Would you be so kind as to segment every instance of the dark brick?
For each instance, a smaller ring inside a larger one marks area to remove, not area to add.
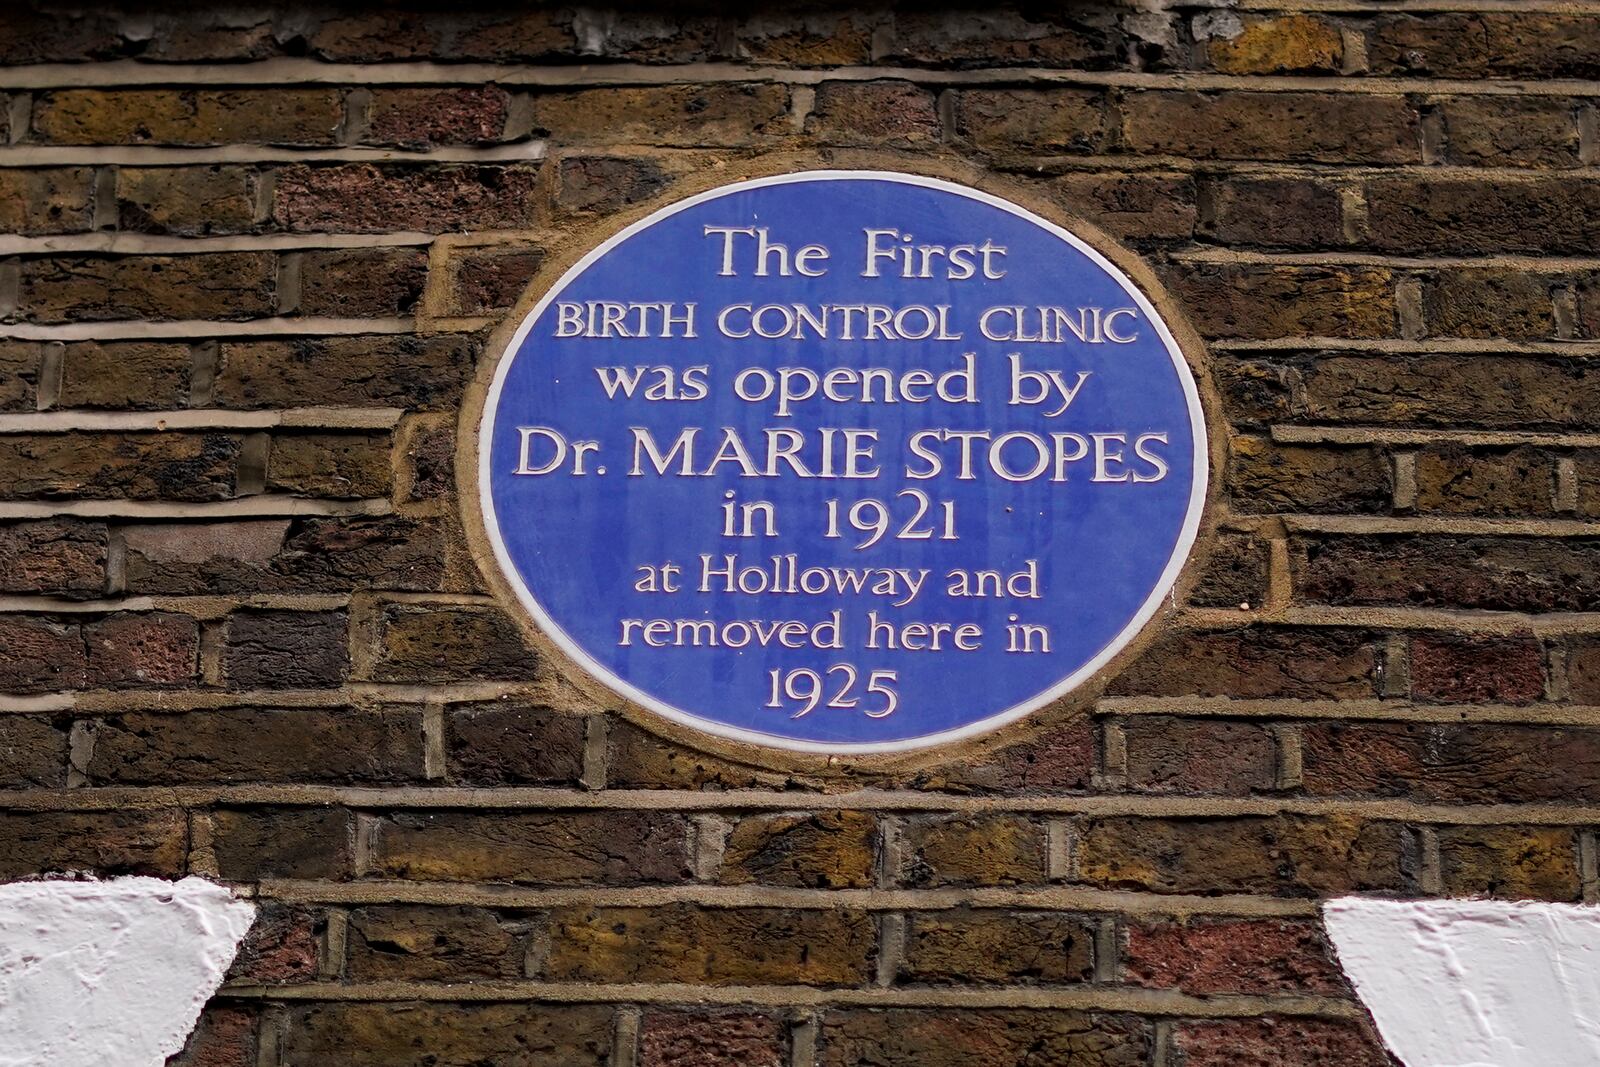
[[[28,235],[73,233],[91,230],[93,225],[93,170],[87,167],[9,169],[0,172],[0,229],[9,234]]]
[[[89,322],[128,319],[198,319],[241,320],[273,315],[275,308],[276,255],[260,252],[220,252],[185,255],[116,256],[51,256],[23,260],[18,307],[21,317],[39,323]]]
[[[1123,146],[1131,151],[1207,159],[1252,159],[1344,163],[1421,163],[1421,132],[1416,114],[1403,98],[1362,94],[1321,94],[1305,92],[1180,92],[1142,91],[1128,93],[1121,102]]]
[[[1050,195],[1070,213],[1083,218],[1105,230],[1114,237],[1134,242],[1156,240],[1186,240],[1193,236],[1198,215],[1195,181],[1191,175],[1159,172],[1141,172],[1128,174],[1096,172],[1068,174],[1052,180],[1047,187]]]
[[[1549,611],[1590,611],[1600,599],[1600,540],[1403,535],[1326,536],[1290,539],[1295,594],[1307,600],[1338,605],[1394,605],[1536,612]]]
[[[919,64],[967,66],[1014,66],[1037,65],[1102,69],[1121,63],[1125,40],[1109,10],[1098,10],[1092,5],[1070,5],[1027,14],[1001,7],[957,9],[897,10],[893,16],[893,31],[886,59]]]
[[[1182,719],[1163,716],[1132,716],[1123,723],[1127,755],[1127,780],[1130,788],[1146,792],[1243,794],[1273,790],[1276,780],[1276,743],[1271,729],[1258,723],[1205,719]]]
[[[1033,983],[1070,984],[1093,980],[1095,924],[1092,919],[1067,913],[981,911],[917,912],[907,915],[905,950],[897,977],[901,982],[953,984]]]
[[[1244,606],[1257,607],[1265,601],[1269,583],[1269,547],[1266,542],[1244,534],[1222,533],[1215,539],[1203,570],[1189,597],[1190,602],[1198,606],[1236,608]]]
[[[487,881],[558,885],[678,883],[688,880],[689,864],[686,820],[681,815],[645,812],[557,814],[497,813],[405,813],[386,816],[376,829],[371,866],[376,875],[418,880]]]
[[[907,82],[875,81],[871,82],[825,82],[817,87],[814,108],[805,123],[806,132],[827,143],[878,147],[923,148],[938,143],[941,133],[933,93]]]
[[[1210,190],[1211,211],[1198,228],[1200,235],[1224,244],[1298,248],[1345,245],[1343,210],[1338,186],[1303,178],[1267,178],[1233,177],[1212,183]]]
[[[549,1067],[606,1067],[612,1044],[612,1012],[608,1006],[535,1003],[466,1004],[397,1002],[369,1003],[336,1002],[292,1007],[285,1022],[282,1055],[284,1064],[338,1064],[342,1067]]]
[[[752,62],[806,66],[866,65],[872,61],[872,34],[879,21],[875,14],[840,10],[809,11],[802,9],[764,9],[740,20],[736,28],[739,56]]]
[[[1245,512],[1318,512],[1322,513],[1387,512],[1393,497],[1393,469],[1387,456],[1377,448],[1355,447],[1281,445],[1264,438],[1238,436],[1230,440],[1226,483],[1237,508]]]
[[[1392,274],[1386,269],[1363,267],[1280,266],[1193,263],[1176,265],[1163,271],[1163,279],[1187,312],[1192,325],[1206,338],[1269,339],[1310,335],[1343,338],[1381,338],[1395,336],[1398,321]]]
[[[517,702],[452,706],[445,713],[446,770],[451,781],[467,785],[577,784],[583,776],[587,718]]]
[[[220,877],[232,881],[255,881],[266,878],[323,879],[341,880],[352,876],[354,827],[349,812],[334,808],[307,809],[273,808],[267,809],[223,810],[212,813],[212,845]]]
[[[1473,426],[1521,430],[1585,430],[1600,427],[1600,375],[1580,362],[1541,357],[1420,355],[1399,359],[1360,355],[1335,355],[1309,360],[1299,372],[1304,405],[1295,414],[1319,422],[1458,428]]]
[[[289,984],[313,980],[317,974],[321,941],[326,929],[326,920],[316,912],[307,909],[273,903],[259,905],[255,922],[240,946],[226,977],[226,981],[250,984]]]
[[[30,434],[5,434],[0,444],[0,498],[74,497],[96,499],[162,499],[196,501],[223,499],[234,495],[241,437],[218,433],[128,433]]]
[[[229,616],[222,652],[222,670],[228,684],[236,688],[321,688],[341,685],[349,674],[350,661],[346,614],[342,611],[312,612],[288,611],[241,611]]]
[[[299,433],[273,436],[265,475],[267,491],[305,496],[356,499],[388,496],[392,483],[391,436],[387,433]]]
[[[1583,15],[1509,11],[1415,16],[1398,14],[1376,19],[1366,34],[1369,62],[1374,73],[1431,74],[1446,77],[1560,77],[1593,78],[1600,72],[1600,43],[1595,40],[1592,20]]]
[[[1377,659],[1370,635],[1351,630],[1245,627],[1229,630],[1176,633],[1158,640],[1111,685],[1110,692],[1119,695],[1172,696],[1221,696],[1244,699],[1281,698],[1308,699],[1359,699],[1373,697]]]
[[[91,872],[103,877],[138,874],[170,878],[183,876],[188,833],[187,821],[182,812],[156,810],[89,812],[0,811],[0,877],[10,880],[48,873]]]
[[[95,784],[144,785],[256,782],[310,782],[370,784],[418,781],[423,777],[421,712],[392,708],[378,710],[305,708],[274,710],[221,708],[183,713],[131,713],[93,721],[94,745],[86,773]]]
[[[1440,108],[1445,130],[1446,159],[1465,165],[1561,167],[1578,165],[1580,144],[1576,114],[1581,104],[1563,96],[1459,96],[1447,99]]]
[[[219,164],[210,166],[170,167],[118,167],[114,178],[118,227],[124,231],[189,236],[205,236],[250,233],[261,227],[257,206],[262,177],[255,167]]]
[[[1529,339],[1549,339],[1556,336],[1553,290],[1563,280],[1558,276],[1519,270],[1445,270],[1423,280],[1423,312],[1429,336]]]
[[[332,317],[401,316],[411,314],[422,295],[427,273],[427,252],[416,249],[358,249],[307,251],[300,256],[301,298],[297,309],[301,314]]]
[[[453,309],[462,315],[477,315],[512,307],[545,261],[544,249],[514,245],[461,248],[455,257],[452,293]]]
[[[1367,180],[1369,247],[1376,251],[1407,253],[1450,253],[1500,255],[1522,252],[1549,255],[1564,253],[1587,254],[1600,249],[1600,183],[1556,176],[1538,176],[1514,182],[1484,178],[1386,177]]]
[[[799,776],[741,764],[696,750],[646,731],[618,718],[612,718],[608,724],[607,755],[607,784],[613,788],[708,789],[733,789],[759,787],[799,789],[808,787]]]
[[[603,143],[672,146],[732,146],[773,141],[792,133],[788,87],[776,83],[680,85],[588,89],[576,92],[536,92],[529,100],[535,134],[546,135],[563,144]]]
[[[41,367],[43,346],[38,342],[0,341],[0,411],[31,411],[36,408],[38,379]]]
[[[1058,1010],[983,1010],[940,1008],[850,1009],[831,1009],[821,1016],[821,1067],[874,1067],[907,1064],[932,1067],[1042,1067],[1046,1064],[1079,1067],[1144,1067],[1154,1043],[1148,1023],[1136,1017]]]
[[[67,734],[63,725],[45,716],[7,714],[0,717],[0,789],[60,788],[66,785],[67,755]]]
[[[36,692],[64,688],[79,688],[84,684],[87,660],[80,627],[77,623],[33,616],[2,616],[0,620],[0,645],[8,653],[0,659],[0,690],[11,692]]]
[[[562,157],[558,166],[558,185],[555,196],[556,207],[571,212],[609,213],[655,196],[670,184],[671,178],[654,160],[642,158],[593,156]],[[528,271],[529,277],[542,259],[542,254],[523,252],[524,262],[506,264],[514,269],[532,267]],[[465,276],[458,276],[458,284],[468,284]]]
[[[99,595],[105,588],[105,569],[108,547],[108,534],[104,525],[68,519],[49,519],[0,525],[0,591],[11,593],[43,593],[80,597]]]
[[[463,335],[336,337],[223,343],[216,381],[215,405],[227,408],[261,408],[306,406],[392,407],[436,409],[452,406],[458,400],[476,355],[475,343]]]

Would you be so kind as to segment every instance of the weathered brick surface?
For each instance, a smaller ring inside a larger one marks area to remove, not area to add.
[[[971,1067],[1376,1067],[1388,1058],[1353,1011],[1313,907],[1342,893],[1582,900],[1600,790],[1600,746],[1586,716],[1600,704],[1600,447],[1600,271],[1600,182],[1592,174],[1600,36],[1573,4],[1245,5],[582,7],[428,3],[362,10],[296,0],[266,8],[14,2],[0,10],[0,63],[18,74],[0,109],[0,326],[0,879],[64,872],[214,876],[253,891],[262,910],[229,981],[330,989],[326,1000],[220,995],[175,1063],[183,1067],[584,1067],[778,1067]],[[810,166],[940,170],[1102,230],[1144,259],[1129,273],[1207,341],[1199,382],[1218,449],[1204,556],[1093,706],[1064,700],[987,739],[873,765],[781,759],[658,732],[538,653],[475,563],[458,484],[464,396],[490,341],[537,274],[584,251],[587,236],[709,179],[757,174],[772,150]]]

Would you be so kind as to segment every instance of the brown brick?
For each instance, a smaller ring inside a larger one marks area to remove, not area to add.
[[[376,233],[392,230],[411,230],[438,233],[462,230],[526,228],[536,222],[539,200],[536,188],[538,166],[525,164],[495,165],[463,164],[349,163],[319,166],[297,164],[286,167],[277,175],[272,216],[279,226],[294,232]]]
[[[257,1060],[256,1034],[257,1016],[251,1008],[208,1006],[201,1014],[197,1027],[189,1034],[184,1050],[167,1061],[167,1067],[255,1067]]]
[[[735,31],[739,57],[753,62],[811,67],[869,64],[872,60],[872,35],[878,19],[872,14],[839,10],[810,11],[803,9],[766,9],[740,19]]]
[[[93,722],[94,745],[86,773],[95,784],[144,785],[257,782],[310,782],[370,784],[418,781],[423,777],[421,712],[404,709],[308,708],[273,710],[222,708],[183,713],[124,714]]]
[[[66,408],[169,409],[185,406],[189,395],[193,354],[189,345],[153,342],[85,342],[66,343],[62,351],[62,378],[57,406]]]
[[[1423,294],[1424,319],[1429,336],[1474,337],[1524,339],[1550,339],[1556,335],[1552,290],[1561,283],[1561,277],[1518,270],[1444,270],[1424,281]]]
[[[1524,516],[1546,516],[1554,514],[1555,462],[1551,455],[1529,446],[1507,449],[1473,449],[1452,445],[1438,445],[1419,451],[1415,462],[1416,510],[1423,513]]]
[[[1496,637],[1418,634],[1410,638],[1409,670],[1413,698],[1424,701],[1455,703],[1498,703],[1527,704],[1539,700],[1545,689],[1543,654],[1539,641],[1530,634]]]
[[[733,84],[600,88],[571,92],[536,92],[529,100],[535,135],[547,135],[560,144],[607,143],[673,146],[733,146],[771,141],[792,133],[788,88],[767,83]]]
[[[1100,147],[1106,135],[1105,98],[1099,91],[1071,89],[1033,90],[951,90],[950,102],[954,134],[979,148],[994,151],[1092,152]]]
[[[0,171],[0,231],[21,235],[73,233],[91,230],[93,223],[92,183],[94,171],[86,166],[53,168],[11,169]]]
[[[1244,512],[1380,513],[1389,511],[1393,492],[1393,470],[1387,456],[1377,448],[1360,447],[1280,445],[1263,438],[1239,436],[1231,439],[1226,479],[1235,507]]]
[[[188,823],[182,812],[154,810],[99,812],[62,812],[12,811],[0,812],[0,876],[9,880],[49,873],[91,872],[104,877],[134,874],[173,878],[183,876]]]
[[[332,145],[343,111],[338,91],[330,88],[273,89],[269,90],[149,89],[76,89],[49,91],[35,96],[31,123],[35,138],[45,143],[100,145],[139,144],[207,145],[243,143],[252,144]]]
[[[1468,804],[1523,803],[1591,803],[1600,797],[1600,733],[1587,728],[1530,726],[1505,724],[1352,722],[1307,724],[1303,730],[1303,789],[1316,796],[1392,797],[1422,802]]]
[[[223,434],[142,433],[100,434],[11,434],[0,438],[0,493],[3,499],[54,497],[202,500],[223,499],[233,495],[240,438]]]
[[[36,408],[38,379],[42,363],[43,346],[36,342],[0,341],[0,411],[32,411]]]
[[[266,487],[268,491],[315,497],[348,498],[388,497],[393,475],[390,452],[391,437],[386,433],[304,433],[273,436],[266,472]]]
[[[270,18],[265,12],[214,11],[200,17],[181,9],[166,17],[157,16],[153,23],[140,28],[150,31],[149,40],[140,40],[139,58],[177,62],[230,61],[266,58],[284,53]]]
[[[874,816],[862,812],[831,811],[809,814],[750,815],[736,822],[727,838],[718,881],[729,884],[759,883],[765,885],[814,888],[870,888],[874,884],[877,834]]]
[[[86,684],[93,688],[138,688],[168,686],[193,682],[197,674],[199,639],[198,624],[190,617],[166,612],[122,612],[86,622],[83,627],[83,639],[87,653]]]
[[[878,147],[923,148],[940,142],[941,131],[933,93],[907,82],[874,81],[870,82],[825,82],[817,87],[814,108],[805,121],[805,131],[826,143]]]
[[[317,976],[320,943],[326,928],[326,920],[316,912],[307,909],[272,903],[259,905],[255,921],[239,948],[226,977],[227,981],[248,984],[289,984],[311,980]]]
[[[1274,422],[1289,422],[1300,403],[1294,395],[1305,375],[1298,365],[1291,365],[1260,359],[1243,359],[1224,356],[1213,360],[1212,373],[1221,396],[1226,417],[1237,426],[1259,428]]]
[[[85,597],[98,595],[104,591],[108,535],[103,525],[66,519],[51,519],[0,525],[0,593],[47,593],[66,596]]]
[[[66,785],[67,753],[67,734],[64,726],[48,717],[8,714],[0,717],[0,789],[61,788]]]
[[[442,571],[443,537],[437,523],[388,515],[376,518],[296,518],[217,523],[155,523],[121,527],[125,550],[125,582],[129,593],[208,594],[231,592],[339,592],[357,589],[429,590],[438,587]]]
[[[1363,821],[1350,816],[1315,817],[1282,815],[1233,818],[1143,818],[1125,817],[1081,820],[1078,827],[1077,863],[1080,881],[1096,887],[1167,893],[1255,893],[1297,897],[1372,891],[1398,891],[1409,887],[1398,825]]]
[[[474,9],[441,10],[426,9],[361,12],[343,10],[321,20],[307,39],[313,54],[328,60],[366,62],[403,59],[512,60],[544,60],[576,54],[571,12],[560,9],[510,10]]]
[[[1366,181],[1369,245],[1375,251],[1410,253],[1451,253],[1494,255],[1522,252],[1550,255],[1564,253],[1586,254],[1600,249],[1600,183],[1556,176],[1542,176],[1516,181],[1482,178],[1443,178],[1379,177]]]
[[[348,618],[344,611],[246,611],[238,611],[228,617],[221,657],[223,675],[233,688],[318,688],[342,685],[349,672]]]
[[[921,1009],[830,1009],[821,1018],[821,1067],[861,1067],[865,1065],[916,1064],[923,1067],[1039,1067],[1046,1064],[1079,1067],[1145,1067],[1153,1042],[1148,1023],[1135,1017],[1059,1010],[980,1010],[943,1008]]]
[[[1085,916],[1042,912],[979,911],[921,912],[907,914],[904,955],[897,977],[900,982],[953,984],[1025,983],[1067,984],[1092,981],[1094,973],[1095,922]]]
[[[560,885],[677,883],[688,879],[687,823],[681,815],[645,812],[549,814],[507,813],[411,813],[388,815],[377,828],[371,865],[374,874],[415,880],[486,881]]]
[[[1569,827],[1466,826],[1441,828],[1437,831],[1443,892],[1452,896],[1485,896],[1494,898],[1575,901],[1579,896],[1576,835]]]
[[[1282,267],[1205,263],[1177,265],[1163,272],[1164,280],[1182,304],[1192,325],[1206,338],[1257,339],[1308,335],[1343,338],[1383,338],[1395,335],[1398,322],[1392,274],[1386,269],[1358,267]]]
[[[1184,1067],[1389,1067],[1390,1061],[1377,1039],[1361,1024],[1302,1018],[1267,1017],[1254,1019],[1181,1022],[1174,1030],[1172,1040]]]
[[[1202,235],[1225,244],[1296,248],[1340,246],[1346,244],[1340,190],[1334,185],[1305,178],[1274,177],[1270,178],[1232,177],[1210,185],[1211,212],[1198,229]]]
[[[1375,20],[1366,34],[1369,60],[1373,73],[1414,73],[1453,77],[1593,77],[1600,72],[1600,42],[1595,41],[1592,20],[1581,14],[1487,12],[1476,14],[1395,15]]]
[[[1238,32],[1231,36],[1212,36],[1206,42],[1206,53],[1212,68],[1221,73],[1232,74],[1340,73],[1344,52],[1342,35],[1339,26],[1327,20],[1306,13],[1261,18],[1249,18],[1242,22]]]
[[[1126,936],[1124,970],[1127,981],[1138,986],[1202,995],[1225,994],[1282,995],[1348,995],[1348,989],[1332,949],[1316,922],[1278,919],[1201,920],[1129,923]]]
[[[1048,187],[1050,195],[1069,212],[1086,219],[1115,237],[1131,241],[1171,239],[1184,240],[1192,237],[1197,219],[1196,188],[1192,175],[1145,172],[1126,174],[1097,172],[1064,175],[1051,181]]]
[[[1589,638],[1573,638],[1568,641],[1565,655],[1569,696],[1573,702],[1583,704],[1600,704],[1600,640]]]
[[[612,1045],[612,1012],[610,1006],[527,1003],[456,1004],[427,1002],[356,1003],[336,1002],[292,1007],[285,1021],[281,1060],[287,1065],[338,1064],[342,1067],[484,1067],[607,1067]]]
[[[1127,783],[1134,790],[1153,792],[1244,794],[1273,790],[1276,780],[1276,744],[1271,730],[1260,723],[1205,719],[1133,716],[1123,723],[1127,752]]]
[[[777,1017],[743,1012],[697,1012],[650,1009],[642,1018],[639,1040],[639,1067],[783,1067],[787,1062],[785,1028]]]
[[[449,334],[430,336],[339,337],[223,343],[215,385],[215,404],[228,408],[262,408],[310,405],[365,407],[400,407],[435,409],[454,405],[475,361],[475,343],[465,336]]]
[[[404,472],[401,477],[401,493],[406,500],[427,500],[447,497],[455,490],[454,461],[456,427],[453,422],[438,422],[425,418],[410,421],[399,430],[401,442],[400,460]]]
[[[513,701],[488,704],[451,705],[445,713],[446,772],[452,782],[469,785],[577,784],[583,777],[587,718]]]
[[[607,785],[616,788],[655,788],[700,790],[763,787],[786,789],[806,788],[799,777],[737,763],[692,749],[613,717],[607,726]]]
[[[1581,539],[1438,537],[1407,535],[1329,536],[1291,540],[1295,594],[1306,600],[1347,606],[1401,604],[1414,606],[1538,612],[1590,610],[1600,595],[1600,541]]]
[[[275,309],[276,257],[270,253],[228,252],[185,255],[123,256],[57,256],[23,260],[19,301],[20,315],[41,324],[129,319],[246,319],[270,315]]]
[[[347,937],[348,951],[347,976],[354,981],[462,981],[478,978],[518,979],[524,977],[526,923],[506,922],[493,912],[477,907],[386,906],[361,908],[351,913]]]
[[[1403,98],[1372,95],[1242,91],[1218,93],[1139,91],[1126,94],[1121,104],[1123,146],[1130,151],[1206,159],[1251,159],[1346,163],[1420,163],[1421,158],[1419,122],[1415,113]]]
[[[1600,376],[1571,361],[1541,357],[1421,355],[1402,359],[1356,355],[1333,355],[1308,361],[1303,372],[1304,418],[1321,422],[1364,423],[1394,426],[1481,427],[1526,430],[1576,430],[1600,427]],[[1439,389],[1439,382],[1450,382],[1450,388]]]
[[[563,211],[608,213],[655,196],[671,183],[671,178],[656,161],[644,158],[594,156],[562,157],[558,166],[558,181],[555,197],[556,206]],[[531,265],[535,270],[543,256],[535,253]]]
[[[535,677],[539,658],[524,642],[515,624],[501,612],[469,607],[407,605],[386,606],[380,620],[379,647],[372,671],[374,681],[518,680]]]
[[[1039,14],[1026,14],[1000,7],[957,9],[901,9],[894,13],[888,54],[881,58],[920,64],[968,66],[1024,66],[1033,65],[1102,68],[1118,65],[1125,42],[1110,11],[1081,6],[1040,9]]]
[[[304,252],[300,259],[301,297],[297,312],[307,315],[342,317],[393,317],[411,314],[424,289],[427,270],[427,253],[419,249],[354,248]]]
[[[1044,827],[1019,816],[995,815],[920,817],[909,820],[901,827],[901,845],[906,858],[901,874],[906,885],[923,888],[951,885],[987,886],[1043,883],[1047,877]]]
[[[1576,116],[1580,103],[1571,99],[1539,95],[1523,97],[1516,96],[1450,97],[1439,108],[1443,117],[1447,160],[1465,165],[1558,167],[1578,165],[1580,144]]]
[[[512,307],[545,261],[544,249],[519,246],[489,246],[460,249],[452,291],[453,311],[463,315],[476,315]]]
[[[1249,626],[1231,630],[1176,633],[1159,640],[1111,684],[1110,693],[1121,695],[1175,696],[1179,695],[1222,696],[1235,698],[1358,699],[1373,697],[1376,657],[1370,636],[1357,631],[1333,629],[1303,629]]]
[[[1189,598],[1190,603],[1198,606],[1236,608],[1247,605],[1253,608],[1261,605],[1266,597],[1269,581],[1269,548],[1267,542],[1242,534],[1225,533],[1217,536],[1200,577]]]
[[[1576,505],[1577,514],[1586,518],[1600,517],[1600,450],[1581,450],[1574,455],[1574,468],[1577,482]]]
[[[478,144],[500,140],[504,131],[510,96],[496,85],[468,88],[428,89],[404,88],[380,88],[373,90],[370,108],[370,127],[364,142],[379,145],[393,145],[410,149],[424,149],[438,145]]]
[[[345,879],[352,875],[353,824],[349,812],[333,808],[303,809],[281,808],[218,811],[212,814],[212,845],[220,877],[232,881],[256,881],[264,878]]]
[[[126,231],[189,236],[200,236],[248,233],[260,228],[257,205],[261,179],[253,167],[219,164],[208,166],[138,168],[118,167],[115,179],[115,195],[119,228]]]
[[[550,951],[544,967],[545,978],[556,981],[638,982],[675,982],[715,985],[797,984],[804,985],[854,985],[869,981],[874,969],[875,927],[868,913],[833,909],[807,911],[775,908],[701,908],[684,903],[649,907],[555,908],[550,914]]]
[[[0,692],[35,692],[61,688],[80,688],[84,683],[87,658],[78,624],[33,616],[0,616],[0,645],[8,653],[0,659]]]

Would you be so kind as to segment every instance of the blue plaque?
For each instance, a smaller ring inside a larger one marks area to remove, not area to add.
[[[589,674],[637,705],[700,731],[761,745],[816,752],[891,752],[965,738],[1015,720],[1079,687],[1139,633],[1170,591],[1195,538],[1205,497],[1207,442],[1197,388],[1178,345],[1150,302],[1112,263],[1072,233],[1001,198],[945,181],[882,171],[814,171],[734,183],[667,206],[608,239],[569,269],[527,314],[493,370],[478,437],[479,493],[485,533],[506,582],[540,629]]]

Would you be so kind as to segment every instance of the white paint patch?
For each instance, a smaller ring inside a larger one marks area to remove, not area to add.
[[[174,882],[138,877],[104,881],[39,881],[0,885],[0,1067],[101,1067],[112,1063],[136,1067],[157,1067],[182,1048],[205,1002],[215,991],[255,915],[254,905],[199,877]]]
[[[1530,902],[1498,902],[1463,900],[1393,901],[1346,898],[1325,904],[1324,918],[1341,963],[1393,1053],[1409,1067],[1557,1067],[1600,1064],[1600,908]]]

